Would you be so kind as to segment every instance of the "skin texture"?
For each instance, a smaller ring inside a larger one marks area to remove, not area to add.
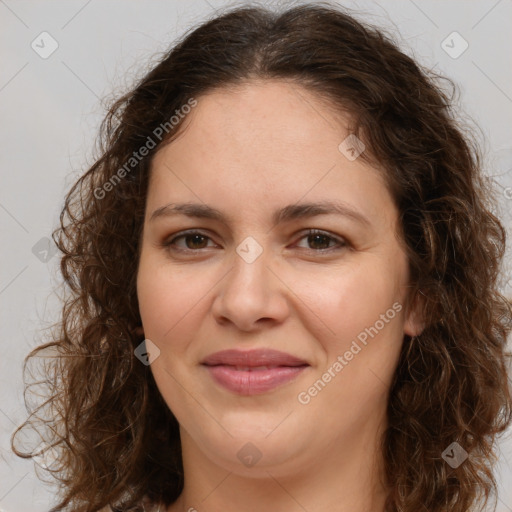
[[[307,405],[296,398],[313,385],[365,329],[375,324],[395,303],[405,304],[408,288],[407,258],[396,236],[397,210],[382,178],[382,171],[368,167],[360,158],[350,161],[337,147],[349,135],[342,118],[334,116],[320,100],[300,86],[282,81],[250,82],[231,90],[219,90],[201,97],[185,121],[185,132],[155,155],[148,194],[137,285],[144,334],[161,352],[150,366],[160,392],[180,423],[185,476],[184,492],[168,511],[252,511],[295,512],[383,510],[384,488],[380,481],[379,437],[384,427],[388,392],[405,334],[413,336],[421,331],[413,312],[406,318],[403,309],[379,331]],[[306,360],[311,365],[294,380],[270,392],[254,396],[238,396],[217,385],[200,362],[210,353],[228,349],[275,348]],[[275,225],[272,221],[272,211],[291,204],[326,200],[344,202],[367,218],[369,225],[333,213]],[[225,224],[216,220],[178,216],[149,219],[153,211],[172,202],[204,203],[222,211],[228,219]],[[235,249],[248,237],[255,238],[263,252],[250,264]],[[249,441],[256,447],[262,458],[249,468],[236,455]],[[198,229],[207,239],[181,238],[168,248],[160,245],[188,229]],[[320,229],[333,239],[308,239],[305,229]],[[336,237],[349,244],[337,249]]]

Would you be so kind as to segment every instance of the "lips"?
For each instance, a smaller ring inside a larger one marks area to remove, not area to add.
[[[212,354],[202,361],[212,378],[223,387],[237,394],[246,395],[262,394],[293,380],[309,366],[307,362],[291,354],[269,349],[259,349],[250,351],[226,350]]]
[[[250,351],[230,350],[225,350],[212,354],[202,361],[201,363],[209,366],[222,365],[237,366],[255,370],[259,367],[273,367],[284,366],[295,367],[309,364],[307,362],[299,358],[284,352],[267,349],[255,349]]]

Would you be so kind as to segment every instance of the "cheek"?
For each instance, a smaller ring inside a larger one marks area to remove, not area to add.
[[[379,263],[368,258],[369,262],[365,264],[349,266],[330,271],[324,275],[317,274],[313,280],[310,276],[295,276],[294,285],[294,290],[311,311],[309,316],[313,325],[317,325],[318,333],[324,332],[324,339],[330,340],[341,349],[346,341],[355,337],[366,328],[372,326],[380,319],[380,315],[385,314],[400,297],[400,290],[398,273],[393,274],[393,269],[389,267],[382,269]],[[389,331],[388,327],[392,325],[396,326],[400,324],[394,310],[392,310],[393,321],[386,323],[386,328],[382,331]],[[382,326],[379,321],[378,327]]]
[[[137,279],[137,292],[139,304],[139,308],[146,337],[163,341],[166,335],[173,331],[180,320],[184,318],[193,308],[208,289],[203,280],[191,278],[190,273],[186,273],[182,268],[172,267],[156,259],[142,257]]]
[[[319,415],[333,430],[350,423],[355,430],[362,429],[376,411],[381,412],[386,406],[388,393],[399,357],[403,339],[403,307],[400,301],[398,282],[388,268],[388,273],[380,272],[380,265],[367,266],[342,273],[338,279],[324,280],[324,293],[320,293],[320,288],[310,287],[310,302],[314,307],[315,325],[326,324],[329,328],[329,334],[316,337],[322,344],[325,357],[308,384],[312,387],[305,387],[301,391],[310,397],[311,401],[306,410]],[[324,413],[327,407],[332,411],[328,418]],[[346,411],[351,411],[352,420],[347,418]],[[339,403],[337,410],[331,408]]]

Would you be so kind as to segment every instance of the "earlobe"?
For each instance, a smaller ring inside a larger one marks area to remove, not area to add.
[[[423,313],[424,309],[424,296],[420,289],[411,302],[408,309],[405,313],[404,329],[404,333],[412,337],[421,335],[425,327],[424,317]]]

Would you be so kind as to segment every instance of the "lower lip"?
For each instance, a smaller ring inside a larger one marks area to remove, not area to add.
[[[286,367],[278,367],[265,370],[248,371],[242,370],[236,370],[234,366],[222,365],[211,366],[205,365],[213,379],[219,384],[229,390],[237,394],[244,395],[253,395],[265,393],[296,378],[308,366]]]

